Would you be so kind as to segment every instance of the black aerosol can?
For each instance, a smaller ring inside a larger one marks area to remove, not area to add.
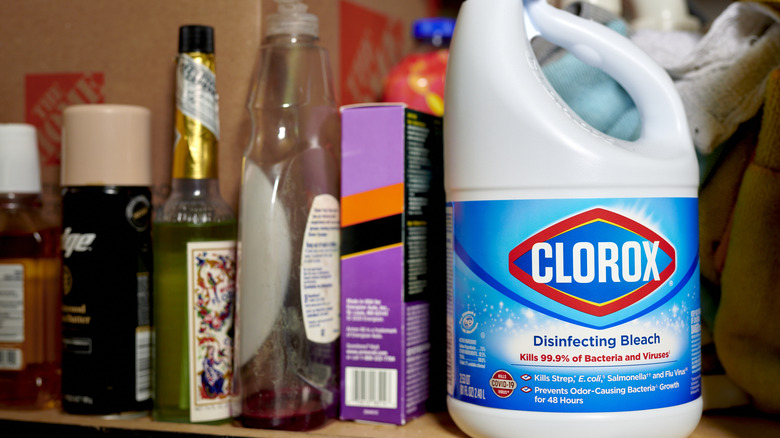
[[[151,216],[150,111],[133,105],[74,105],[65,109],[62,153],[63,219],[62,243],[64,272],[63,321],[63,410],[75,414],[122,416],[143,413],[151,408],[150,368],[151,338],[150,278],[152,263],[151,240]]]

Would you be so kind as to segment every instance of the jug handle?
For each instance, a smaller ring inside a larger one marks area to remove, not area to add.
[[[657,63],[625,37],[601,24],[581,18],[552,6],[544,0],[523,0],[525,13],[524,19],[529,37],[540,35],[550,42],[566,49],[584,63],[602,70],[620,83],[634,101],[639,111],[642,122],[642,129],[639,138],[634,142],[636,146],[651,146],[655,149],[678,145],[692,145],[683,104],[671,79]]]

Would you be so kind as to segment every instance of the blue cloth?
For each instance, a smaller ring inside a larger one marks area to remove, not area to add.
[[[605,134],[624,140],[632,141],[637,139],[641,131],[641,121],[638,110],[628,93],[612,78],[599,69],[588,65],[580,61],[569,52],[542,67],[543,72],[555,90],[561,97],[584,121]],[[621,20],[613,20],[605,25],[625,36],[627,32],[626,23]]]

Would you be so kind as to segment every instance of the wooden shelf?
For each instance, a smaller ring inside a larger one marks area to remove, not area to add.
[[[115,437],[166,437],[170,436],[205,437],[215,436],[228,437],[262,437],[271,438],[322,437],[362,438],[391,436],[395,438],[432,438],[465,437],[446,413],[432,413],[416,419],[404,426],[398,426],[335,421],[322,428],[306,433],[251,429],[230,425],[216,426],[154,422],[148,417],[133,419],[108,419],[64,414],[56,409],[40,411],[20,411],[0,410],[0,428],[5,436],[77,436],[81,438],[110,436]],[[780,437],[780,419],[774,419],[746,410],[732,411],[706,413],[691,438]]]

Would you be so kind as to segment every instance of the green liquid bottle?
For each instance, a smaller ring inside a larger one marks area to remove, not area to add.
[[[236,243],[237,224],[233,210],[222,198],[219,191],[217,165],[217,150],[219,129],[212,28],[205,26],[183,26],[180,30],[175,119],[176,139],[174,148],[172,190],[171,196],[157,213],[153,231],[154,264],[153,281],[155,346],[154,351],[154,398],[153,419],[161,421],[203,423],[218,423],[230,420],[233,397],[233,319],[235,303]]]

